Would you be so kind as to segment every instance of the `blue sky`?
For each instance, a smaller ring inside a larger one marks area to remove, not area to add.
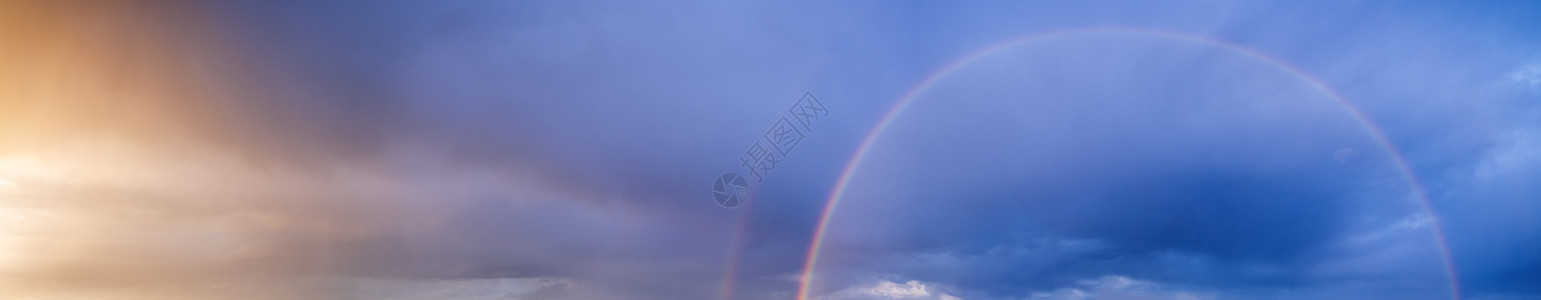
[[[32,80],[8,89],[13,121],[0,121],[0,192],[11,212],[12,265],[0,264],[8,288],[46,299],[66,297],[70,289],[92,289],[114,298],[343,299],[795,299],[805,283],[810,299],[1541,299],[1541,38],[1541,4],[1522,1],[1375,2],[1365,1],[1072,1],[932,3],[791,1],[787,2],[219,1],[157,12],[119,7],[107,18],[82,8],[28,7],[66,17],[37,24],[130,24],[67,32],[89,37],[99,29],[137,42],[91,44],[128,54],[80,54],[96,64],[41,64],[17,70],[55,70],[64,81]],[[762,181],[751,180],[751,196],[742,207],[724,208],[713,200],[712,181],[727,172],[748,173],[738,159],[808,92],[830,110]],[[26,98],[93,84],[112,92],[122,79],[147,91],[116,102],[93,98]],[[846,179],[810,277],[804,267],[827,202]],[[909,96],[909,105],[886,123],[858,165],[850,163],[891,109]],[[45,50],[54,40],[17,38]]]

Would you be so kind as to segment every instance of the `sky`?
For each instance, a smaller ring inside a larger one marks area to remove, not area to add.
[[[1201,299],[1541,299],[1541,38],[1541,3],[1526,1],[1020,1],[944,3],[869,1],[691,1],[644,3],[581,1],[0,1],[0,293],[23,299],[792,299],[796,300]]]

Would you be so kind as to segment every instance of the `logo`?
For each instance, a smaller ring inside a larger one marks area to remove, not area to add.
[[[747,199],[748,193],[748,184],[744,177],[736,173],[725,173],[715,181],[713,192],[714,196],[717,202],[724,207],[731,208],[736,207],[743,203]]]
[[[812,132],[813,123],[829,116],[829,110],[810,91],[806,93],[782,116],[749,149],[739,156],[740,163],[755,180],[757,184],[762,182],[792,151],[802,141]],[[727,208],[735,207],[747,200],[748,180],[737,173],[728,173],[718,178],[714,186],[714,194],[718,203]]]

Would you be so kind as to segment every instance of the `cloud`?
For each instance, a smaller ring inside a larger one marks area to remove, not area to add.
[[[1169,299],[1180,300],[1219,299],[1214,293],[1209,293],[1180,290],[1152,282],[1138,280],[1116,275],[1110,275],[1097,278],[1078,281],[1074,286],[1062,288],[1046,292],[1034,292],[1025,299],[1038,300],[1080,300],[1103,299]]]
[[[548,299],[563,293],[574,284],[567,280],[544,278],[492,278],[490,279],[440,279],[436,280],[426,279],[409,280],[395,279],[363,279],[355,280],[347,285],[353,290],[350,296],[359,299],[400,300],[463,300],[494,299],[517,300]]]
[[[935,292],[924,283],[913,280],[902,283],[884,280],[880,280],[874,284],[867,286],[853,286],[830,294],[817,297],[816,299],[827,300],[897,300],[901,299],[924,300],[961,300],[962,298],[939,292]]]
[[[1341,163],[1346,163],[1346,161],[1354,156],[1359,154],[1359,150],[1352,148],[1341,148],[1333,152],[1333,158]]]
[[[1520,85],[1533,89],[1541,89],[1541,64],[1534,64],[1522,67],[1511,74],[1510,78]]]

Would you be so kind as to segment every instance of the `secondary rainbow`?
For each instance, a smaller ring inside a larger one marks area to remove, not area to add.
[[[749,205],[753,203],[745,203],[744,207],[739,211],[729,242],[725,269],[723,272],[723,280],[720,284],[718,298],[722,300],[728,300],[732,299],[741,255],[743,242],[750,214]]]
[[[851,179],[875,143],[892,123],[918,97],[943,78],[957,70],[981,59],[1011,48],[1065,37],[1103,35],[1131,35],[1163,38],[1209,46],[1220,47],[1259,61],[1292,75],[1308,84],[1312,88],[1333,100],[1358,122],[1388,154],[1404,180],[1410,185],[1415,198],[1430,222],[1432,232],[1448,284],[1451,299],[1460,300],[1459,283],[1441,224],[1421,184],[1405,160],[1379,127],[1372,122],[1355,106],[1321,80],[1281,60],[1247,47],[1228,42],[1194,34],[1172,31],[1130,28],[1088,28],[1041,33],[1010,39],[984,48],[950,62],[921,81],[888,110],[864,139],[848,162],[827,199],[809,245],[796,297],[797,300],[807,300],[823,242],[832,217]]]

